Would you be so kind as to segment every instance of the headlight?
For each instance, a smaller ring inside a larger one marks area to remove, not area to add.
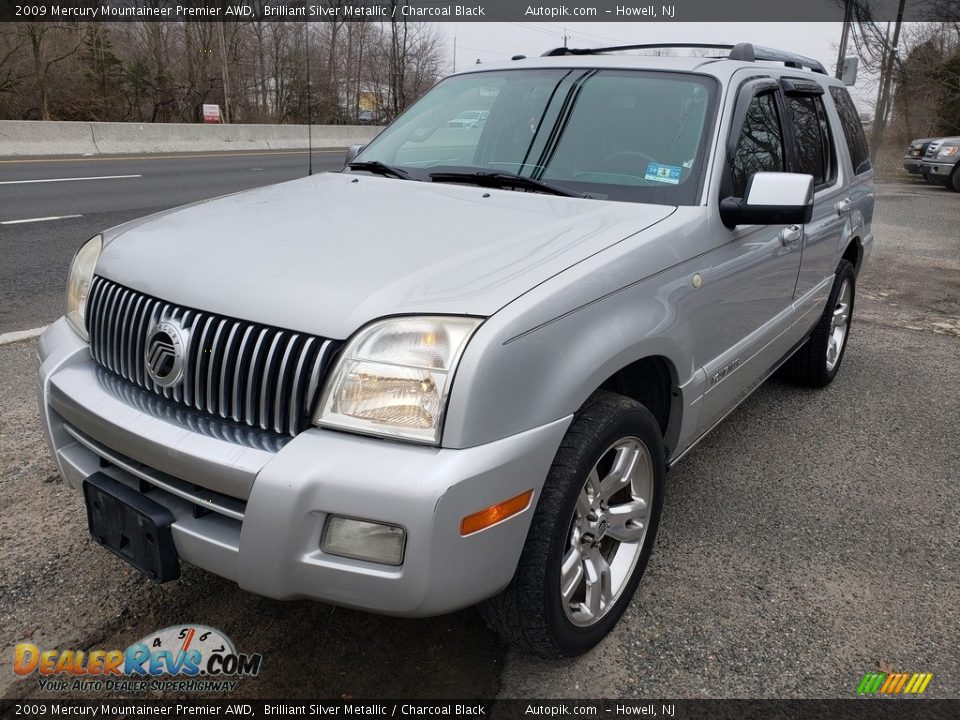
[[[75,330],[85,341],[89,340],[85,325],[85,317],[86,303],[96,264],[102,248],[102,235],[97,235],[84,244],[77,252],[73,259],[68,276],[66,317]]]
[[[317,425],[432,444],[439,443],[447,400],[454,373],[465,346],[482,320],[475,318],[435,316],[388,318],[372,323],[361,330],[349,341],[327,382],[314,420]]]
[[[942,158],[947,157],[951,157],[957,154],[958,150],[960,150],[960,146],[954,145],[945,145],[940,147],[939,151],[938,156]]]

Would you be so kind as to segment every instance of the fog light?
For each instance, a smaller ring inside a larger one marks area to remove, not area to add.
[[[403,560],[405,541],[405,530],[397,526],[330,515],[325,525],[321,541],[321,550],[328,554],[390,565],[400,565]]]

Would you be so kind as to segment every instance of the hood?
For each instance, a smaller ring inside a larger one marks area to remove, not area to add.
[[[162,299],[188,307],[342,340],[368,321],[387,315],[421,313],[489,316],[525,292],[593,254],[670,216],[675,207],[571,198],[460,185],[405,181],[364,175],[334,173],[317,175],[202,202],[129,223],[104,234],[105,246],[97,266],[97,274]]]

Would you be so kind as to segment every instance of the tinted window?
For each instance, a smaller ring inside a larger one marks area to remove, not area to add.
[[[733,180],[734,197],[744,197],[749,179],[754,173],[761,171],[784,171],[784,149],[782,132],[776,100],[773,93],[767,93],[756,96],[752,99],[747,111],[731,165]]]
[[[815,186],[819,187],[825,185],[830,177],[830,169],[829,138],[827,133],[826,120],[820,95],[790,95],[787,100],[793,122],[794,134],[794,149],[797,166],[793,171],[813,175],[815,179]]]
[[[842,128],[849,151],[852,165],[855,173],[859,174],[870,169],[871,165],[867,143],[856,108],[846,89],[838,87],[831,87],[830,92],[840,119]]]

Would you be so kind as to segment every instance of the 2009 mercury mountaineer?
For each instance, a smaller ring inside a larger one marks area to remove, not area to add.
[[[520,645],[541,654],[580,654],[601,640],[621,616],[644,572],[661,514],[667,470],[777,368],[805,386],[825,386],[837,375],[849,334],[857,275],[872,243],[873,175],[858,115],[844,86],[813,60],[743,43],[715,58],[653,57],[560,49],[540,58],[474,67],[441,82],[336,172],[318,175],[172,210],[102,232],[78,250],[69,273],[66,316],[51,325],[39,341],[39,393],[48,440],[64,480],[85,494],[90,532],[98,542],[159,582],[179,577],[180,558],[274,599],[306,597],[382,613],[426,617],[482,602],[487,621]],[[450,122],[465,112],[484,119],[472,124]]]

